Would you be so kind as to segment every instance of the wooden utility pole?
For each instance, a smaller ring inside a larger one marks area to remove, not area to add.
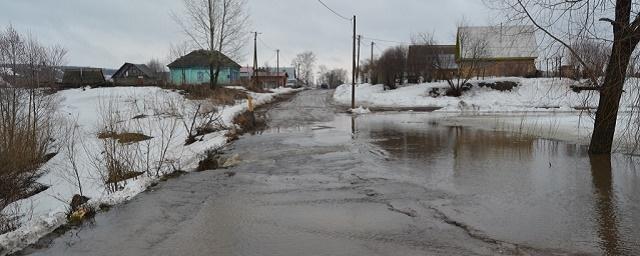
[[[369,83],[374,83],[371,81],[373,81],[372,77],[373,75],[374,51],[375,42],[372,41],[371,44],[371,54],[369,70]]]
[[[360,73],[360,57],[361,39],[362,35],[358,35],[357,40],[357,56],[356,73],[356,80],[359,81]]]
[[[258,65],[257,44],[257,40],[258,32],[254,32],[254,52],[253,71],[253,79],[254,86],[257,86],[257,78],[256,74],[257,74]]]
[[[277,61],[276,76],[279,77],[280,73],[279,59],[279,55],[280,51],[279,49],[276,50],[277,56]],[[279,80],[278,79],[278,83],[277,81],[278,86],[282,86]]]
[[[356,35],[357,31],[356,30],[356,17],[354,14],[353,19],[353,36],[352,41],[353,39],[353,43],[352,70],[352,98],[351,109],[355,109],[355,89],[356,64]]]

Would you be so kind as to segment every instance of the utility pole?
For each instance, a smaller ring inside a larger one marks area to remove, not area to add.
[[[254,32],[254,52],[253,71],[253,79],[254,86],[257,86],[257,73],[258,65],[257,44],[257,40],[258,32]]]
[[[369,83],[373,83],[372,80],[373,72],[374,54],[374,50],[375,42],[372,41],[371,44],[371,54],[369,72]]]
[[[355,89],[356,64],[356,35],[357,31],[356,30],[356,17],[354,14],[353,19],[353,36],[352,41],[353,39],[353,43],[352,70],[352,98],[351,109],[355,109]]]
[[[358,35],[357,44],[357,56],[356,73],[356,80],[358,80],[359,82],[360,72],[360,57],[361,39],[362,35]]]
[[[279,77],[280,73],[279,59],[279,55],[280,51],[279,49],[276,50],[277,56],[277,63],[276,76]],[[280,83],[280,81],[278,81],[278,86],[283,86]]]

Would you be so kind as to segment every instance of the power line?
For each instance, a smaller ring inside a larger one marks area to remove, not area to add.
[[[268,44],[261,38],[258,38],[258,39],[263,45],[264,46],[267,48],[269,48],[271,50],[276,50],[276,48],[272,47]]]
[[[373,41],[381,42],[394,43],[405,44],[409,44],[406,42],[390,40],[380,39],[364,36],[363,37],[363,38]]]
[[[326,4],[321,0],[318,0],[318,2],[320,2],[323,6],[336,15],[341,18],[347,21],[351,21],[354,19],[347,18],[343,15],[337,12],[332,9]]]

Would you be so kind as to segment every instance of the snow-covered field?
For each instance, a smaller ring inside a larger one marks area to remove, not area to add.
[[[433,88],[447,88],[446,82],[439,82],[410,85],[393,90],[384,90],[382,85],[361,84],[356,86],[356,106],[371,107],[440,107],[439,112],[483,112],[487,113],[502,112],[559,112],[576,111],[575,108],[596,107],[599,99],[598,94],[592,91],[584,91],[580,93],[573,92],[569,87],[577,82],[569,79],[537,78],[530,79],[513,77],[483,80],[472,80],[468,82],[474,84],[473,88],[458,98],[442,96],[433,98],[428,93]],[[631,78],[626,87],[622,102],[622,110],[627,110],[636,105],[640,91],[640,80]],[[480,82],[502,81],[516,81],[521,85],[510,91],[503,92],[484,87],[476,86]],[[342,85],[337,88],[334,94],[334,100],[340,104],[351,105],[351,85]]]
[[[21,227],[17,230],[0,236],[0,256],[25,247],[65,223],[69,203],[74,194],[80,193],[78,183],[73,174],[69,156],[74,154],[84,195],[91,198],[89,205],[96,206],[101,204],[112,205],[126,201],[145,190],[151,185],[159,180],[158,174],[167,174],[176,170],[191,171],[195,169],[207,150],[220,148],[227,144],[226,132],[234,127],[232,120],[239,114],[247,110],[247,100],[238,101],[232,106],[214,106],[217,110],[218,123],[222,126],[223,130],[198,137],[199,141],[185,147],[188,131],[182,118],[196,113],[196,107],[204,102],[189,100],[177,92],[153,87],[118,87],[114,88],[78,89],[61,91],[54,95],[60,100],[60,110],[68,123],[62,130],[60,136],[74,138],[75,147],[61,147],[58,154],[42,167],[47,173],[37,181],[50,186],[47,190],[31,197],[17,202],[5,209],[13,209],[22,216]],[[118,118],[117,123],[119,129],[146,135],[154,138],[127,146],[127,152],[142,153],[141,161],[135,166],[144,166],[147,170],[135,170],[147,173],[133,180],[127,181],[123,188],[113,193],[108,193],[96,162],[102,153],[103,140],[98,139],[97,135],[103,129],[106,111]],[[280,87],[271,93],[248,93],[253,97],[255,105],[265,104],[273,100],[276,95],[293,92],[295,90]]]

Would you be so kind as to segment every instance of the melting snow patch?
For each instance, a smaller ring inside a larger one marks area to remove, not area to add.
[[[360,114],[368,114],[372,112],[367,108],[365,108],[361,106],[358,108],[354,109],[350,109],[350,113],[362,115]]]

